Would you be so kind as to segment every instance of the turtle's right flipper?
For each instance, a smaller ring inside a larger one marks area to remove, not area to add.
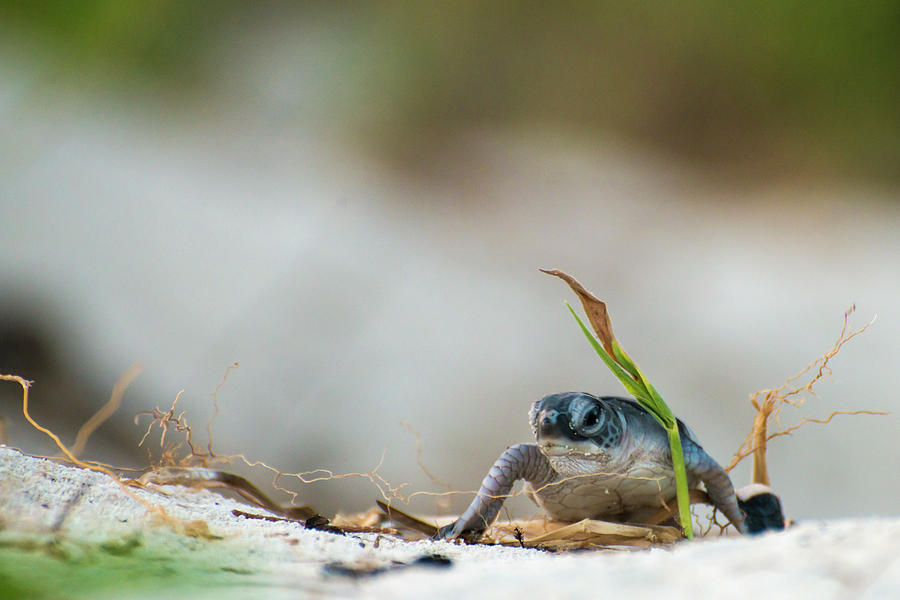
[[[517,444],[509,448],[499,457],[483,480],[481,487],[476,497],[458,520],[451,524],[440,528],[434,538],[439,539],[451,539],[462,538],[468,541],[476,541],[495,518],[516,481],[522,479],[534,485],[544,485],[553,479],[556,475],[547,460],[535,444]]]

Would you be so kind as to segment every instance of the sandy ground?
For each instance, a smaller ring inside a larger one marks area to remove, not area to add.
[[[475,593],[497,598],[553,598],[626,593],[628,597],[695,598],[699,597],[834,598],[893,598],[900,587],[900,517],[804,522],[785,533],[752,538],[725,538],[678,544],[675,548],[634,551],[590,551],[556,554],[536,550],[459,545],[442,542],[406,542],[374,534],[338,535],[304,528],[301,524],[248,519],[231,514],[236,509],[258,514],[266,513],[212,493],[169,486],[135,493],[152,506],[163,508],[175,524],[167,524],[105,475],[37,458],[3,447],[0,456],[0,597],[57,597],[63,589],[65,597],[155,597],[178,590],[179,597],[291,597],[318,596],[463,598]],[[448,558],[449,566],[420,561],[434,554]],[[375,574],[353,575],[356,570],[366,572],[380,568]]]

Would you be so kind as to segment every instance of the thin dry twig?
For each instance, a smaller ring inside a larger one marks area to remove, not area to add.
[[[29,399],[29,390],[33,382],[16,375],[0,375],[0,380],[16,382],[21,386],[23,391],[22,400],[22,408],[25,419],[36,429],[51,438],[69,461],[83,468],[93,471],[102,473],[112,478],[120,487],[124,493],[138,502],[150,512],[156,514],[166,523],[173,525],[178,522],[168,515],[163,508],[154,505],[135,494],[111,471],[103,466],[79,460],[65,445],[55,433],[37,423],[31,416],[28,409]]]
[[[186,411],[183,410],[176,415],[175,411],[178,403],[184,394],[184,390],[180,390],[177,394],[173,402],[168,411],[163,411],[158,407],[148,411],[142,411],[136,414],[134,420],[135,424],[139,424],[140,417],[145,416],[151,416],[152,418],[144,435],[138,445],[142,446],[151,433],[153,425],[158,425],[162,431],[160,442],[160,447],[164,448],[165,444],[165,440],[169,427],[173,427],[176,431],[185,433],[186,438],[185,441],[190,448],[192,454],[187,459],[196,456],[202,456],[197,453],[192,441],[192,432],[185,417]]]
[[[206,428],[208,439],[207,449],[210,457],[215,457],[212,447],[213,435],[212,437],[211,429],[213,422],[217,416],[219,411],[218,400],[218,394],[220,390],[226,382],[231,371],[240,367],[237,361],[227,367],[222,379],[211,394],[212,400],[213,400],[214,410],[207,423]]]
[[[750,402],[757,411],[750,431],[725,470],[729,472],[747,456],[753,455],[753,463],[752,482],[770,485],[766,459],[767,442],[776,437],[789,435],[801,427],[809,423],[829,423],[834,416],[863,414],[874,415],[884,415],[889,413],[865,410],[851,411],[834,411],[824,419],[805,418],[798,424],[782,431],[769,433],[770,419],[778,422],[781,412],[785,406],[799,407],[806,401],[806,395],[816,396],[813,387],[823,379],[831,375],[830,360],[836,356],[844,344],[863,332],[875,321],[875,317],[859,329],[853,331],[849,331],[849,316],[855,311],[855,305],[844,312],[842,328],[839,336],[833,347],[776,388],[760,391],[751,395]],[[797,385],[796,381],[814,370],[810,379],[801,385]]]
[[[117,411],[121,404],[124,393],[129,386],[143,372],[143,367],[138,364],[134,364],[120,377],[114,386],[109,401],[81,426],[77,434],[71,451],[74,456],[80,456],[83,452],[89,438],[97,428]]]
[[[251,468],[263,468],[273,474],[272,484],[275,489],[287,495],[291,506],[295,504],[299,493],[283,487],[280,483],[282,479],[293,478],[304,484],[308,484],[348,478],[361,478],[369,480],[375,486],[386,501],[393,501],[405,499],[399,491],[408,484],[392,485],[378,473],[384,461],[384,452],[375,468],[368,472],[336,473],[327,469],[316,469],[311,471],[296,473],[287,473],[258,460],[249,460],[243,454],[225,455],[215,455],[212,450],[211,418],[207,425],[207,432],[209,436],[208,453],[198,451],[193,439],[193,432],[187,420],[185,410],[178,411],[177,406],[185,391],[180,390],[168,410],[164,411],[158,407],[151,410],[138,412],[135,416],[135,424],[139,423],[141,417],[150,416],[151,420],[139,444],[143,445],[152,432],[154,425],[161,429],[160,446],[163,450],[157,469],[171,467],[187,467],[192,466],[209,467],[212,462],[231,464],[236,460]],[[240,366],[237,362],[227,368],[222,380],[211,394],[218,413],[217,395],[226,381],[231,370]],[[166,446],[165,442],[170,429],[184,435],[184,441],[178,444]],[[183,442],[190,449],[187,454],[180,456],[178,451]]]
[[[377,464],[370,472],[357,472],[336,474],[328,469],[316,469],[308,472],[288,473],[281,471],[261,461],[250,461],[242,454],[224,457],[230,460],[239,460],[250,468],[261,467],[273,473],[274,477],[272,484],[276,489],[289,495],[293,505],[299,493],[287,489],[279,485],[279,481],[286,478],[291,479],[296,479],[304,484],[308,484],[348,478],[361,478],[369,480],[379,491],[382,496],[387,502],[404,499],[400,490],[409,484],[403,483],[397,486],[393,486],[377,472],[383,464],[386,453],[384,450]]]
[[[399,423],[406,428],[415,436],[416,444],[416,461],[420,468],[429,478],[433,484],[444,488],[450,492],[453,486],[449,483],[436,477],[423,462],[421,457],[422,451],[422,441],[421,434],[409,424],[405,422]]]

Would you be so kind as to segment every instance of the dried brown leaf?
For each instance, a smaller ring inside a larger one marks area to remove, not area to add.
[[[379,509],[395,524],[421,533],[429,537],[434,536],[438,530],[436,526],[387,504],[377,499],[376,503]]]
[[[483,542],[511,546],[551,548],[557,550],[568,550],[614,546],[632,546],[643,547],[677,542],[684,538],[677,528],[667,526],[626,524],[587,519],[574,523],[563,523],[540,518],[496,523],[491,527]]]
[[[587,317],[604,348],[610,356],[615,356],[612,343],[615,338],[612,329],[611,323],[605,303],[597,298],[572,276],[559,270],[552,270],[538,269],[542,272],[559,278],[566,282],[580,300]]]
[[[255,505],[262,507],[289,520],[304,520],[317,513],[310,506],[283,506],[278,504],[271,499],[256,486],[245,478],[235,474],[224,471],[200,467],[174,467],[170,466],[157,468],[142,475],[138,482],[143,485],[150,483],[157,485],[174,485],[198,488],[226,488],[238,494]]]
[[[211,541],[224,539],[223,537],[212,533],[208,525],[208,523],[202,520],[193,520],[184,524],[183,529],[183,533],[187,536]]]
[[[600,545],[632,544],[637,545],[660,543],[671,543],[682,539],[682,534],[675,527],[633,525],[586,519],[579,522],[571,524],[530,540],[524,540],[525,544],[539,545],[554,540],[565,540],[579,542],[588,542]]]
[[[332,523],[336,526],[343,528],[374,528],[380,525],[383,521],[385,516],[383,512],[376,507],[373,507],[366,511],[358,513],[347,514],[339,513],[334,516]]]

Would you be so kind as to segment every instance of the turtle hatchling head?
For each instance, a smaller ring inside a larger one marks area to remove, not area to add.
[[[548,456],[580,454],[590,456],[604,453],[620,444],[624,429],[624,423],[618,412],[601,398],[586,393],[576,392],[565,392],[546,396],[533,404],[529,414],[530,423],[537,442],[543,453]]]

